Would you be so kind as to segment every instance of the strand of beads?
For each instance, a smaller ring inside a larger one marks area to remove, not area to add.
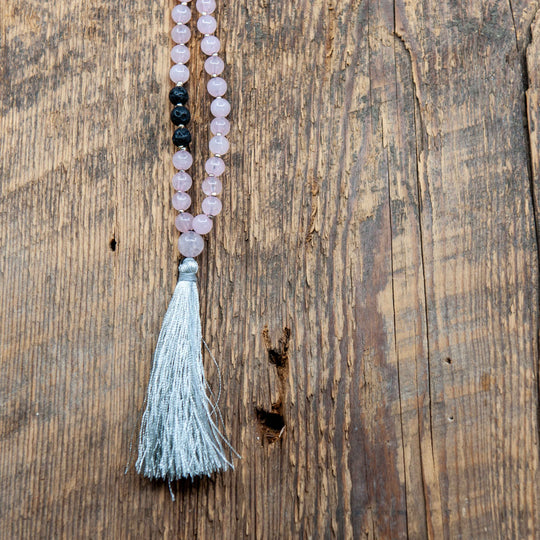
[[[186,45],[191,37],[191,32],[187,24],[191,18],[191,10],[187,0],[174,7],[172,11],[172,17],[176,24],[173,28],[171,34],[173,40],[176,44],[171,51],[171,58],[174,63],[170,70],[170,78],[177,85],[170,90],[169,98],[174,107],[171,113],[171,120],[176,127],[173,136],[173,143],[180,149],[173,155],[173,164],[180,171],[173,176],[172,183],[176,192],[173,196],[172,205],[180,212],[175,221],[177,228],[181,231],[190,231],[193,217],[186,211],[191,204],[191,198],[187,192],[191,188],[192,182],[191,176],[185,171],[191,167],[192,161],[192,155],[186,149],[191,141],[191,135],[186,126],[189,122],[191,116],[189,111],[185,106],[189,98],[188,93],[183,85],[188,81],[190,73],[186,65],[190,58],[190,50]]]
[[[214,117],[210,126],[212,136],[209,142],[209,150],[214,155],[206,161],[205,168],[207,176],[202,183],[202,190],[206,196],[202,203],[202,213],[194,217],[188,210],[191,205],[191,198],[187,192],[193,183],[191,177],[186,171],[191,167],[193,160],[188,148],[192,136],[186,126],[190,120],[190,112],[185,106],[188,100],[188,94],[183,85],[189,78],[189,70],[185,65],[191,56],[187,45],[192,33],[186,24],[191,19],[190,0],[185,0],[173,8],[172,17],[177,24],[172,31],[172,38],[178,44],[171,50],[171,58],[175,63],[170,71],[171,80],[178,85],[170,91],[170,100],[175,105],[170,118],[177,127],[173,136],[173,142],[179,148],[173,157],[173,164],[179,172],[173,176],[173,187],[177,190],[173,197],[173,206],[180,212],[175,221],[176,227],[181,233],[178,243],[179,251],[186,257],[194,257],[200,254],[204,247],[203,235],[209,233],[212,228],[212,218],[221,212],[222,204],[218,196],[222,190],[221,176],[225,170],[225,164],[222,157],[229,149],[229,142],[226,137],[230,130],[230,125],[227,117],[230,111],[230,104],[223,96],[227,90],[227,82],[220,76],[224,68],[224,62],[218,55],[220,48],[220,40],[214,35],[217,25],[216,21],[212,14],[216,8],[216,0],[197,0],[196,8],[200,15],[196,26],[203,35],[200,48],[208,57],[205,63],[205,70],[211,77],[207,85],[208,92],[214,99],[211,105],[211,111]]]

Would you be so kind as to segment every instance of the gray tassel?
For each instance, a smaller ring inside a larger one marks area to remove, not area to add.
[[[216,471],[233,468],[231,460],[227,458],[224,446],[232,453],[236,454],[218,428],[221,418],[217,405],[213,405],[206,391],[208,386],[204,374],[201,345],[202,339],[198,292],[196,283],[197,261],[187,257],[179,266],[179,279],[162,325],[155,352],[146,401],[146,409],[142,418],[138,447],[137,472],[153,479],[173,480],[210,474]]]

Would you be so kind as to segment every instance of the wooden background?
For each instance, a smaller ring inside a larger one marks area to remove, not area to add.
[[[519,539],[540,537],[538,356],[539,280],[537,204],[540,181],[540,2],[529,0],[220,0],[217,16],[227,64],[233,127],[223,208],[201,262],[201,298],[205,337],[220,363],[224,389],[221,405],[228,434],[243,458],[231,474],[173,485],[178,499],[172,503],[167,486],[123,472],[138,424],[159,327],[177,277],[174,214],[170,204],[173,149],[167,97],[172,0],[9,0],[1,2],[0,123],[0,535],[1,539],[112,538],[288,539],[293,538],[408,538]],[[199,183],[206,152],[209,102],[201,82],[202,60],[196,58],[190,84],[194,117],[194,175]],[[217,385],[217,372],[207,358],[208,378]]]

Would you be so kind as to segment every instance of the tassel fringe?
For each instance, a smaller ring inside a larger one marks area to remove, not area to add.
[[[207,383],[204,374],[201,343],[202,339],[198,292],[196,283],[197,261],[187,257],[179,266],[179,279],[172,299],[165,316],[156,347],[146,400],[146,408],[142,418],[138,447],[137,472],[149,478],[169,480],[206,475],[233,468],[232,454],[238,456],[227,440],[219,431],[218,424],[222,423],[219,411],[207,394]]]

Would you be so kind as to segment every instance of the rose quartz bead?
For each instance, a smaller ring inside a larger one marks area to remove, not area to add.
[[[189,78],[189,69],[183,64],[176,64],[171,67],[170,72],[170,77],[173,82],[178,83],[186,83]]]
[[[190,189],[192,185],[192,178],[186,171],[180,171],[174,175],[172,179],[172,183],[173,187],[176,191],[186,191]]]
[[[196,5],[196,9],[197,9],[199,13],[206,14],[210,14],[214,12],[216,8],[216,4],[215,0],[197,0]]]
[[[175,63],[180,64],[184,64],[188,62],[190,58],[190,50],[185,45],[181,44],[173,47],[171,51],[171,58]]]
[[[227,83],[223,78],[219,77],[212,77],[207,84],[207,89],[210,95],[214,97],[221,97],[226,93],[227,89]]]
[[[193,231],[191,231],[182,233],[178,241],[178,246],[180,253],[186,257],[195,257],[200,254],[203,250],[204,246],[204,240],[200,235]]]
[[[224,62],[220,57],[216,56],[211,56],[205,60],[205,70],[208,74],[213,76],[215,75],[219,75],[223,72],[224,68]]]
[[[202,209],[204,213],[210,216],[216,216],[221,212],[222,208],[222,204],[219,198],[213,196],[209,196],[204,199],[202,203]]]
[[[176,192],[172,198],[172,202],[173,206],[176,210],[181,211],[186,210],[191,204],[191,198],[188,193],[182,192]]]
[[[227,138],[221,135],[215,135],[209,142],[209,148],[211,152],[215,154],[222,155],[228,152],[230,146]]]
[[[220,51],[220,40],[215,36],[205,36],[201,42],[201,49],[205,54],[209,56],[216,53]]]
[[[175,221],[175,225],[177,229],[181,232],[186,232],[192,229],[193,215],[187,212],[182,212],[176,217]]]
[[[225,170],[225,164],[223,160],[219,157],[213,156],[207,160],[205,165],[205,169],[208,174],[212,176],[220,176]]]
[[[220,134],[226,136],[230,131],[230,122],[225,118],[222,117],[218,118],[214,118],[210,125],[211,132],[215,135]]]
[[[222,191],[222,183],[220,179],[216,177],[208,177],[203,181],[202,186],[202,190],[204,194],[210,196],[210,195],[214,196],[219,195]]]
[[[231,107],[229,102],[225,99],[221,97],[218,97],[212,101],[211,106],[211,110],[212,114],[216,117],[226,117],[230,113]]]
[[[204,214],[201,214],[194,217],[192,225],[194,231],[199,234],[206,234],[211,231],[213,224],[211,218]]]
[[[191,34],[190,28],[183,24],[176,24],[171,31],[171,35],[174,42],[180,44],[184,44],[190,40]]]
[[[175,6],[172,10],[172,16],[173,20],[177,23],[188,23],[191,18],[191,9],[185,5],[180,4]]]
[[[176,152],[173,156],[173,163],[176,169],[183,170],[189,169],[193,163],[193,159],[191,155],[187,150],[181,150]]]
[[[217,24],[216,20],[213,16],[209,15],[202,15],[197,22],[197,27],[199,31],[203,34],[213,34],[217,28]]]

